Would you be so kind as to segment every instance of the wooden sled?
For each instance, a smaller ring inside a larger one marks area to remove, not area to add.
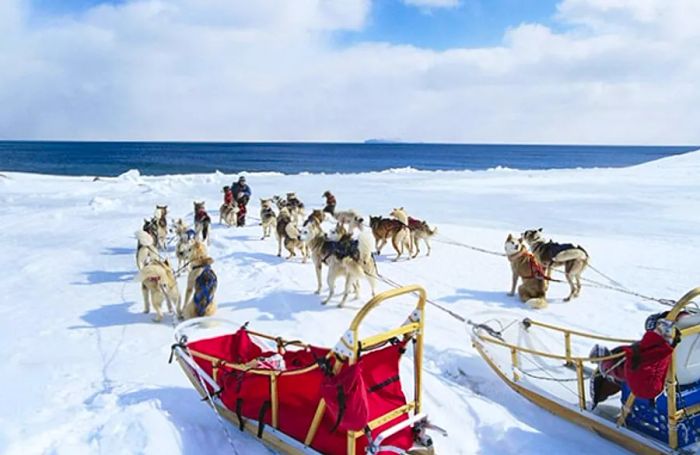
[[[432,442],[424,432],[431,427],[421,409],[421,397],[425,291],[416,285],[380,293],[360,309],[348,329],[334,348],[323,348],[256,332],[217,318],[197,318],[182,323],[175,330],[176,343],[173,347],[173,356],[204,400],[212,404],[217,413],[236,428],[251,433],[272,449],[289,454],[329,454],[432,453]],[[344,411],[332,413],[330,404],[321,397],[321,390],[329,377],[338,377],[356,365],[367,395],[367,420],[362,423],[363,428],[344,429]],[[360,325],[374,308],[397,297],[414,293],[418,295],[418,301],[405,322],[395,329],[361,339],[359,333]],[[399,360],[409,347],[413,352],[413,399],[408,401],[403,393],[399,371]]]
[[[689,307],[693,299],[700,296],[700,287],[683,295],[666,317],[680,332],[681,340],[674,350],[666,378],[664,390],[652,405],[649,400],[637,399],[625,384],[621,393],[609,398],[592,410],[587,395],[590,375],[595,365],[591,362],[622,358],[623,353],[613,354],[606,357],[592,358],[574,352],[588,352],[594,343],[612,346],[638,341],[595,335],[529,319],[519,320],[498,320],[484,324],[473,324],[472,343],[481,356],[503,381],[518,393],[535,404],[571,422],[584,427],[632,452],[644,454],[671,453],[696,453],[700,448],[700,310]]]

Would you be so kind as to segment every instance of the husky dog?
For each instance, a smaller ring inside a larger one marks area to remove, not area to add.
[[[191,254],[191,269],[188,276],[186,293],[183,308],[177,307],[178,316],[182,319],[188,319],[196,317],[211,316],[216,312],[215,294],[217,289],[218,281],[217,277],[210,265],[215,261],[208,256],[206,246],[203,242],[195,241]]]
[[[317,280],[317,288],[315,291],[316,294],[320,294],[322,286],[322,267],[325,254],[323,246],[327,239],[319,221],[314,217],[312,213],[306,221],[303,226],[300,233],[300,239],[306,246],[307,251],[313,262]]]
[[[320,226],[325,220],[325,214],[322,210],[318,209],[314,209],[311,213],[307,218],[303,224],[305,226],[310,223],[316,223]]]
[[[550,276],[552,267],[564,266],[566,278],[570,286],[570,293],[564,300],[566,303],[572,299],[579,296],[581,289],[580,277],[587,264],[589,258],[588,254],[581,246],[570,244],[560,244],[549,240],[548,242],[542,235],[542,228],[524,231],[522,237],[529,246],[531,251],[537,259],[546,269],[546,276]]]
[[[363,226],[364,220],[356,211],[352,210],[347,210],[345,211],[335,211],[333,216],[339,224],[341,224],[349,230],[351,231],[356,228],[361,230]]]
[[[226,223],[229,227],[233,226],[237,226],[238,222],[238,214],[240,209],[232,203],[228,204],[225,203],[221,205],[219,211],[220,217],[219,224],[222,224],[222,221]]]
[[[260,213],[261,224],[263,232],[261,239],[262,240],[271,235],[274,226],[276,226],[277,220],[275,212],[272,206],[274,200],[270,199],[260,199],[261,206]]]
[[[299,238],[300,232],[292,217],[288,208],[283,206],[278,215],[276,221],[276,229],[275,231],[278,242],[278,252],[277,256],[281,258],[281,251],[283,243],[285,248],[289,253],[286,259],[296,256],[296,250],[299,249],[303,258],[303,262],[306,262],[308,256],[306,251],[305,244]]]
[[[149,313],[151,303],[156,313],[155,322],[161,322],[163,315],[161,308],[163,300],[166,300],[169,312],[173,313],[173,303],[177,309],[180,305],[180,296],[173,270],[167,260],[163,260],[157,259],[147,264],[141,269],[136,278],[141,284],[144,303],[144,313]]]
[[[398,220],[394,219],[370,216],[370,226],[375,239],[375,243],[377,254],[381,254],[381,249],[385,246],[389,239],[391,239],[393,247],[397,253],[397,257],[392,260],[397,261],[403,253],[406,246],[410,244],[410,232],[407,225]],[[409,259],[410,258],[411,248],[408,248]]]
[[[176,255],[178,262],[178,270],[182,269],[190,260],[190,253],[196,236],[196,232],[188,227],[186,223],[181,219],[173,222],[173,230],[178,240],[176,247]]]
[[[137,240],[136,261],[137,269],[140,270],[153,259],[159,259],[158,251],[156,250],[153,238],[149,233],[143,230],[140,230],[135,233]]]
[[[426,256],[429,256],[431,252],[430,238],[437,234],[437,228],[431,229],[427,223],[427,222],[413,218],[408,216],[404,208],[400,207],[401,208],[394,208],[390,215],[408,225],[411,235],[411,243],[414,249],[413,258],[417,257],[420,253],[419,244],[420,239],[426,244],[427,250]]]
[[[540,309],[547,307],[546,295],[548,284],[544,271],[542,267],[533,254],[528,251],[522,239],[516,239],[509,233],[504,245],[505,251],[512,270],[512,284],[511,289],[508,295],[514,296],[519,277],[523,282],[518,288],[518,294],[522,302],[531,307],[531,308]]]
[[[195,201],[194,204],[194,222],[197,238],[208,244],[210,243],[209,228],[211,223],[211,219],[207,213],[205,207],[205,202],[203,201],[199,202]]]
[[[168,227],[167,223],[168,205],[162,206],[157,205],[154,214],[154,218],[157,223],[157,246],[159,250],[167,250],[167,239]]]

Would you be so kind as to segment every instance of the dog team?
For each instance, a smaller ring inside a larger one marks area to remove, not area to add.
[[[369,216],[370,234],[365,229],[365,219],[353,210],[336,210],[337,200],[329,190],[321,196],[326,199],[323,209],[315,209],[306,217],[304,204],[293,192],[260,200],[260,223],[263,241],[274,233],[278,246],[277,256],[281,257],[283,247],[287,251],[286,260],[299,256],[304,264],[311,258],[317,281],[316,295],[322,291],[322,268],[327,266],[328,296],[321,302],[326,305],[335,294],[335,283],[339,277],[345,277],[345,286],[339,306],[343,306],[351,292],[359,299],[360,283],[365,278],[374,296],[378,274],[373,254],[379,255],[389,240],[396,254],[392,261],[398,261],[406,252],[407,260],[420,255],[420,242],[425,244],[427,257],[431,252],[430,240],[437,234],[437,228],[431,228],[426,221],[410,217],[403,207],[393,209],[387,217]],[[141,283],[145,314],[153,306],[156,322],[162,321],[162,301],[181,319],[212,315],[216,312],[215,294],[218,283],[207,248],[211,238],[211,218],[206,210],[204,201],[194,201],[193,229],[182,219],[172,221],[170,231],[167,222],[168,207],[157,205],[152,219],[145,219],[142,229],[136,233],[137,240],[136,261],[139,272],[136,279]],[[579,246],[546,241],[541,229],[524,231],[519,238],[508,235],[504,247],[512,272],[511,296],[517,291],[521,301],[533,308],[544,308],[547,304],[546,296],[552,268],[563,267],[571,291],[564,301],[577,297],[581,289],[580,277],[589,259],[586,251]],[[219,211],[219,224],[244,227],[249,202],[252,192],[242,176],[234,185],[223,187],[224,199]],[[174,234],[177,270],[160,254],[167,250],[169,232]],[[177,277],[186,271],[188,275],[184,303],[177,288]]]

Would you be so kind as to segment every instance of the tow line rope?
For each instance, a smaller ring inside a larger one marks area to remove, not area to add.
[[[620,282],[615,280],[590,264],[586,265],[602,277],[609,281],[610,285],[586,278],[581,277],[581,280],[585,282],[587,286],[601,288],[637,297],[648,301],[652,301],[667,306],[674,306],[676,302],[674,300],[654,297],[645,295],[625,288]],[[444,236],[440,235],[443,239],[437,238],[435,241],[446,244],[457,246],[492,255],[506,257],[506,254],[455,241]],[[563,280],[550,279],[551,281],[560,282],[566,282]],[[553,269],[559,273],[564,274],[562,270]]]
[[[227,427],[222,418],[210,392],[207,386],[204,381],[198,373],[194,372],[206,394],[206,397],[214,412],[218,420],[226,435],[228,442],[236,455],[239,454],[237,446],[234,442],[232,437]]]

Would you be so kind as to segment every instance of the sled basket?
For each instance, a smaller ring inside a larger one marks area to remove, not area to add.
[[[210,397],[219,414],[238,429],[251,433],[268,446],[283,453],[303,454],[312,453],[357,455],[368,453],[405,453],[420,449],[430,449],[431,441],[423,434],[428,420],[421,412],[421,392],[425,291],[416,285],[380,293],[361,308],[335,347],[326,348],[252,331],[219,318],[197,318],[181,323],[175,330],[176,343],[173,347],[173,356],[204,400]],[[418,294],[418,301],[406,321],[396,329],[359,339],[359,327],[368,314],[379,305],[397,297],[413,293]],[[399,367],[400,360],[407,349],[413,350],[413,398],[408,401],[402,389]]]

